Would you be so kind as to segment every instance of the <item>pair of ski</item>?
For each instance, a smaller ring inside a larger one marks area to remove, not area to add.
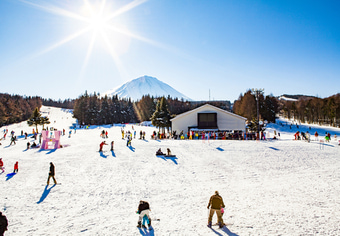
[[[224,222],[221,228],[225,227],[226,226],[230,226],[234,224],[226,224]],[[213,224],[211,226],[207,225],[210,229],[212,226],[219,226],[219,224],[217,223]]]

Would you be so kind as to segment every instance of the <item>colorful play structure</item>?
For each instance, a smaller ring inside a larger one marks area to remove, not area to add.
[[[42,142],[41,149],[56,149],[60,148],[61,145],[60,144],[61,131],[50,131],[51,134],[49,138],[49,132],[48,130],[44,130],[40,133],[42,133]],[[54,148],[48,148],[52,146]]]

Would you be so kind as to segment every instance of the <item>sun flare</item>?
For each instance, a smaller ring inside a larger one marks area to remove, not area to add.
[[[85,27],[80,29],[39,53],[35,56],[39,56],[55,49],[81,36],[89,35],[89,46],[88,46],[81,71],[81,75],[86,68],[95,47],[94,46],[99,39],[104,43],[100,44],[106,48],[107,53],[111,55],[116,65],[117,69],[121,72],[123,71],[123,66],[120,60],[119,55],[126,52],[129,46],[128,45],[131,39],[136,39],[147,43],[154,44],[151,40],[142,37],[129,31],[125,25],[118,25],[111,22],[116,18],[123,14],[148,1],[149,0],[134,0],[118,9],[110,10],[110,7],[106,4],[106,0],[102,0],[99,5],[91,4],[90,0],[83,0],[84,4],[82,8],[83,12],[81,13],[69,10],[45,3],[42,5],[32,2],[29,0],[20,0],[23,2],[35,8],[57,15],[81,22],[85,23]]]
[[[105,19],[102,15],[95,15],[89,19],[90,25],[91,28],[96,31],[101,31],[105,29],[107,25],[107,21]]]

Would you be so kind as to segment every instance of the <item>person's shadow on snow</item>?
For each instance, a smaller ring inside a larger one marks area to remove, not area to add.
[[[6,180],[7,181],[14,177],[16,174],[15,172],[11,173],[10,173],[5,176],[7,177]]]
[[[46,185],[43,193],[40,199],[37,203],[37,204],[41,204],[39,203],[43,202],[50,192],[52,188],[54,188],[56,186],[55,183],[52,187],[48,188],[48,185]]]
[[[149,230],[149,231],[145,229],[139,228],[139,231],[141,235],[146,236],[154,236],[154,228],[153,230]]]
[[[112,149],[111,152],[111,153],[113,157],[116,157],[115,153]]]
[[[128,146],[131,151],[135,152],[135,148],[131,146]]]
[[[226,233],[226,235],[231,236],[239,236],[239,235],[232,232],[225,226],[221,229],[222,231],[222,232]],[[220,236],[223,236],[224,234],[219,233],[218,231],[212,228],[210,229],[216,234]]]
[[[106,156],[103,152],[100,152],[100,156],[103,158],[107,158],[107,154]]]

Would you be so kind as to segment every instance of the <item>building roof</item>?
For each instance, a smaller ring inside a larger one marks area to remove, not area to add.
[[[224,113],[235,117],[240,119],[247,120],[247,118],[243,117],[228,111],[222,109],[212,105],[208,104],[205,104],[201,106],[192,110],[188,111],[178,115],[170,120],[173,121],[182,117],[183,117],[188,114],[192,113],[199,112],[199,110],[201,110],[205,108],[210,108]]]

